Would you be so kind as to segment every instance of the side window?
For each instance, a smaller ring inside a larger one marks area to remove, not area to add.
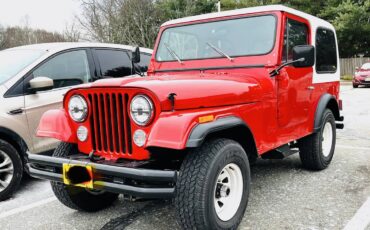
[[[115,77],[113,78],[127,76],[132,74],[132,65],[131,61],[127,52],[120,50],[119,50],[97,49],[96,51],[97,57],[99,61],[101,70],[101,73],[103,77]]]
[[[337,66],[337,59],[336,44],[334,32],[328,29],[320,28],[318,28],[316,32],[316,71],[319,73],[332,73],[336,72]]]
[[[147,54],[141,53],[140,58],[141,59],[139,63],[138,62],[139,69],[140,67],[141,72],[147,72],[149,63],[150,63],[151,55]]]
[[[300,45],[304,45],[308,44],[308,29],[306,25],[306,24],[290,19],[288,19],[286,25],[284,37],[283,56],[283,61],[288,61],[292,60],[293,53],[292,51],[294,46]]]
[[[85,50],[77,50],[60,54],[52,58],[33,71],[33,77],[46,77],[50,78],[54,80],[54,88],[59,88],[71,86],[89,82],[90,78],[90,72],[87,54]]]

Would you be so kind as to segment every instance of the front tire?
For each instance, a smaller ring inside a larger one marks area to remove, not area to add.
[[[358,88],[359,85],[355,84],[353,84],[353,88]]]
[[[0,202],[10,197],[17,189],[22,179],[23,173],[23,165],[22,161],[18,152],[12,145],[5,141],[0,140]]]
[[[199,148],[192,151],[187,155],[182,164],[176,186],[176,193],[175,202],[178,220],[183,229],[236,229],[241,221],[243,217],[248,201],[250,186],[250,169],[247,155],[242,147],[237,142],[226,139],[215,139],[205,143]]]
[[[311,170],[322,170],[328,167],[333,157],[335,148],[336,140],[336,128],[335,119],[333,114],[330,109],[326,109],[323,114],[322,119],[321,126],[319,131],[301,139],[298,142],[300,153],[300,158],[304,167]]]
[[[52,190],[59,201],[69,208],[81,211],[91,212],[95,212],[101,210],[110,206],[113,202],[117,200],[119,194],[112,193],[100,191],[94,191],[79,187],[66,185],[62,183],[51,181]],[[54,152],[53,157],[65,157],[69,155],[78,153],[77,146],[73,144],[65,143],[61,143]]]

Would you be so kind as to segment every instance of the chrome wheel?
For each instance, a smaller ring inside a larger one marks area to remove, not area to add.
[[[332,125],[330,122],[326,122],[326,123],[323,130],[322,135],[322,153],[324,157],[328,157],[330,154],[332,146],[333,140],[333,136]]]
[[[14,174],[14,170],[13,163],[8,155],[4,152],[0,150],[0,192],[4,191],[9,185],[12,179]]]
[[[222,221],[227,221],[231,219],[236,213],[239,207],[242,198],[243,192],[243,176],[239,166],[233,163],[230,163],[223,168],[220,173],[217,179],[217,182],[215,187],[214,204],[217,215]]]

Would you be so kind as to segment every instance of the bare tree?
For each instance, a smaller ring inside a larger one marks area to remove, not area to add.
[[[64,39],[69,42],[76,42],[80,41],[81,35],[81,31],[78,27],[78,25],[74,22],[71,24],[66,24],[65,31],[64,29],[63,35]]]
[[[161,23],[159,10],[157,8],[154,0],[82,0],[82,5],[83,11],[82,16],[78,18],[79,22],[86,32],[88,39],[103,42],[127,44],[144,46],[145,47],[152,47],[160,24]]]

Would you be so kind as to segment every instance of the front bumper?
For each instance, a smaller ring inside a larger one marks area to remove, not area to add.
[[[69,164],[89,166],[93,169],[93,174],[98,176],[93,178],[93,187],[94,189],[107,191],[115,193],[120,193],[137,197],[148,198],[173,198],[175,191],[175,184],[177,176],[177,171],[125,167],[120,164],[103,164],[92,162],[87,158],[81,158],[77,160],[72,158],[61,158],[32,154],[28,154],[28,164],[30,175],[37,178],[46,179],[63,183],[63,164]]]

